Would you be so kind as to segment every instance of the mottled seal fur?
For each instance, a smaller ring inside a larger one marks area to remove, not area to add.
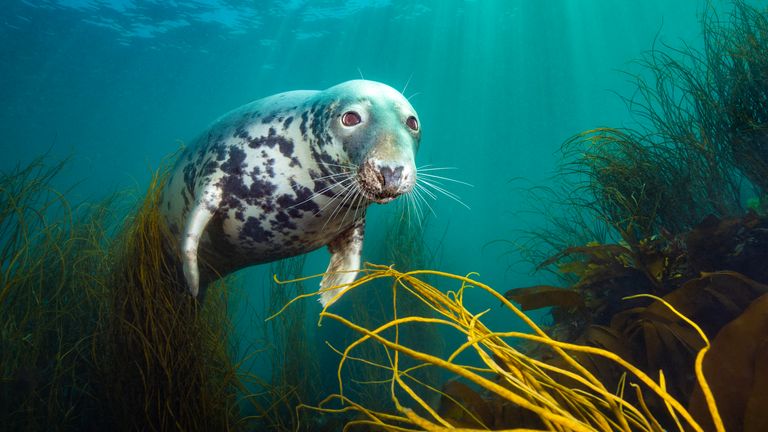
[[[327,245],[332,255],[320,288],[330,288],[354,281],[359,268],[367,206],[373,202],[385,203],[412,189],[416,179],[414,158],[422,134],[417,113],[401,93],[385,84],[355,79],[322,91],[291,91],[257,100],[232,111],[215,121],[180,157],[169,178],[161,202],[163,216],[180,247],[180,260],[187,286],[193,297],[213,280],[245,267],[306,253]],[[335,295],[337,290],[329,290],[320,297],[325,306]]]

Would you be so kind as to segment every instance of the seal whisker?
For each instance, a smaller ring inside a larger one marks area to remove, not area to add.
[[[320,213],[335,201],[341,196],[345,194],[353,187],[354,183],[351,183],[345,186],[344,186],[342,190],[334,195],[323,207],[318,210],[315,214],[316,215]],[[336,184],[337,185],[347,181],[354,178],[350,177],[350,178],[344,180]]]
[[[407,212],[407,221],[409,228],[410,226],[410,194],[406,194],[405,197],[405,201],[400,201],[399,206],[401,213],[400,220],[406,219],[406,210]]]
[[[405,202],[402,203],[401,208],[401,219],[406,219],[409,227],[410,227],[412,222],[411,209],[412,205],[413,207],[412,201],[413,197],[409,192],[405,196]]]
[[[354,196],[356,192],[355,187],[354,188],[355,183],[354,182],[345,189],[343,198],[334,209],[331,214],[326,220],[321,230],[325,228],[330,221],[335,217],[337,213],[339,213],[344,204],[348,201],[350,197]]]
[[[354,216],[356,221],[357,219],[357,212],[361,209],[363,209],[361,217],[365,217],[365,210],[366,204],[365,202],[366,198],[365,196],[360,189],[360,185],[356,182],[357,191],[356,191],[358,195],[358,204],[356,204],[355,214]]]
[[[449,170],[455,170],[459,168],[454,167],[432,167],[432,165],[425,165],[425,166],[417,168],[418,173],[419,172],[428,171]]]
[[[354,209],[354,211],[351,216],[353,221],[357,220],[357,215],[359,210],[360,198],[360,194],[358,193],[353,202],[352,206]]]
[[[340,214],[340,210],[344,207],[346,202],[355,195],[354,188],[349,188],[345,193],[344,197],[338,204],[331,213],[331,214],[325,221],[321,229],[322,232],[331,220],[333,220]],[[343,224],[343,217],[339,222],[340,225]],[[349,206],[347,204],[347,210],[349,210]]]
[[[420,180],[420,185],[423,187],[430,187],[435,191],[447,196],[455,199],[460,200],[460,197],[456,194],[452,192],[447,190],[441,183],[436,182],[422,178]]]
[[[310,201],[328,191],[342,184],[352,178],[352,176],[341,180],[326,187],[321,190],[314,193],[308,198],[303,201],[286,208],[290,209],[295,208],[305,203]]]
[[[428,180],[421,178],[420,181],[424,186],[428,186],[440,193],[450,198],[466,208],[470,210],[472,209],[461,200],[459,196],[433,183]]]
[[[423,185],[417,183],[416,185],[415,183],[415,188],[417,188],[424,193],[434,200],[437,200],[437,196]]]
[[[343,185],[343,183],[347,182],[352,178],[350,177],[338,182],[331,186],[322,190],[315,195],[321,194],[325,191],[337,186],[342,185],[342,189],[338,192],[333,195],[330,200],[323,205],[315,214],[317,214],[326,208],[351,187],[352,183],[346,184],[348,185]]]
[[[471,187],[475,187],[472,184],[462,181],[447,177],[432,174],[424,173],[418,173],[422,176],[427,177],[433,181],[437,182],[439,180],[448,181],[464,185]]]
[[[319,161],[319,166],[328,172],[335,173],[333,172],[339,170],[334,168],[341,168],[343,173],[349,173],[356,172],[358,167],[354,165],[350,164],[339,164],[331,163],[324,161]]]
[[[315,178],[311,179],[316,181],[331,178],[343,176],[352,174],[351,170],[346,172],[344,172],[332,174]]]
[[[358,203],[360,195],[358,191],[355,187],[352,192],[352,197],[342,218],[341,217],[341,222],[343,223],[352,208],[357,206],[357,201]],[[353,221],[354,219],[354,213],[353,215]]]
[[[351,164],[337,164],[325,162],[323,160],[322,164],[327,167],[336,167],[347,168],[353,170],[357,168],[355,165]]]
[[[416,200],[413,194],[409,192],[408,195],[408,220],[410,223],[411,217],[411,209],[413,209],[413,216],[417,221],[418,223],[419,219],[419,211],[417,207]]]
[[[414,213],[418,223],[420,224],[423,216],[423,211],[421,203],[417,197],[418,196],[415,191],[417,189],[413,188],[409,194],[414,211]]]
[[[410,82],[413,76],[413,73],[411,73],[404,86],[401,92],[400,93],[404,94],[407,89]]]
[[[356,201],[354,205],[355,209],[354,215],[353,216],[353,220],[358,220],[358,212],[365,206],[360,204],[364,204],[364,202],[365,196],[358,192],[357,194],[358,196]],[[364,217],[364,213],[363,211],[363,215]]]
[[[417,96],[421,94],[421,92],[415,92],[417,93],[413,93],[410,97],[409,95],[406,99],[410,101],[412,98]]]
[[[324,231],[329,222],[333,219],[335,214],[339,211],[343,204],[343,200],[347,200],[346,199],[349,195],[349,190],[351,189],[345,189],[344,194],[344,198],[339,202],[337,204],[331,212],[329,216],[325,218],[325,221],[322,226],[320,231]]]
[[[414,205],[415,210],[416,208],[416,213],[417,223],[420,225],[425,218],[425,212],[423,208],[423,204],[421,202],[418,198],[418,195],[414,195],[413,199]]]
[[[428,208],[435,217],[437,217],[436,213],[432,207],[423,195],[419,189],[421,188],[422,190],[426,191],[426,189],[423,189],[423,185],[418,188],[414,188],[413,192],[415,192],[417,198],[421,199],[422,201]]]
[[[416,194],[411,194],[411,205],[412,205],[415,222],[420,225],[422,218],[421,213],[421,205],[418,201],[415,195]]]

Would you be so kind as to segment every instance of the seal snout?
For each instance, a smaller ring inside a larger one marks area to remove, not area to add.
[[[390,201],[398,196],[411,190],[415,181],[414,170],[411,166],[397,162],[390,162],[373,159],[368,159],[360,168],[358,172],[358,177],[360,188],[364,195],[368,198],[378,203],[385,203]]]

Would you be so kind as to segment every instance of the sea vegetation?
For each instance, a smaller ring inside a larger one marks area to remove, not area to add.
[[[768,11],[737,0],[725,21],[710,7],[702,18],[703,49],[656,47],[639,63],[642,70],[633,76],[638,90],[626,103],[639,119],[636,128],[599,128],[576,135],[563,145],[563,163],[554,187],[536,190],[538,202],[560,205],[545,210],[550,225],[531,234],[524,246],[529,258],[556,275],[563,286],[543,285],[507,290],[503,295],[472,278],[427,271],[400,272],[391,267],[369,266],[366,276],[347,289],[358,290],[375,281],[387,280],[393,305],[409,296],[429,306],[435,315],[394,313],[391,321],[376,326],[324,309],[320,319],[339,322],[359,333],[359,337],[340,350],[339,391],[311,409],[323,412],[357,412],[363,416],[347,424],[347,430],[571,430],[766,430],[768,423],[763,412],[768,400],[765,366],[768,323],[768,216],[766,210],[768,163]],[[394,409],[374,409],[348,392],[344,371],[356,362],[381,369],[389,377],[377,381],[388,393]],[[483,289],[528,326],[529,331],[493,331],[483,324],[483,311],[470,312],[462,302],[466,289]],[[402,330],[418,326],[436,326],[457,331],[465,342],[444,356],[430,354],[399,339]],[[444,370],[454,377],[439,387],[420,381],[412,372],[432,368]],[[550,307],[551,322],[538,328],[521,311]],[[368,344],[386,350],[386,361],[372,361],[363,350]],[[468,351],[476,353],[475,361],[458,360]],[[420,279],[426,275],[439,278],[428,283]]]
[[[53,185],[67,162],[51,163],[42,157],[0,176],[0,229],[2,274],[0,294],[0,423],[4,430],[91,430],[109,428],[119,430],[236,430],[239,419],[237,395],[241,388],[240,373],[229,352],[228,341],[227,289],[215,287],[203,307],[180,292],[176,267],[170,261],[156,203],[166,172],[159,170],[137,208],[125,204],[125,194],[116,194],[97,204],[82,204],[74,207]]]
[[[430,221],[428,216],[418,224],[410,220],[405,212],[393,212],[387,221],[387,227],[381,247],[372,253],[378,262],[386,262],[403,271],[407,271],[425,268],[433,268],[436,264],[436,248],[430,246],[424,236]],[[352,292],[350,304],[350,316],[355,322],[368,326],[380,326],[398,313],[409,315],[429,314],[429,310],[424,304],[411,297],[401,298],[395,306],[389,294],[390,288],[382,281],[374,281],[370,289],[363,292]],[[394,408],[387,391],[377,383],[388,378],[385,370],[360,362],[350,365],[348,371],[348,391],[369,407],[374,407],[379,409]],[[442,351],[442,336],[435,327],[414,327],[401,330],[399,335],[401,340],[418,343],[424,352],[436,353]],[[360,354],[369,359],[381,362],[386,361],[388,354],[383,346],[369,345],[361,348]],[[433,369],[416,372],[420,379],[437,385],[440,378]],[[357,336],[353,333],[347,333],[345,345],[351,343]],[[366,350],[372,351],[366,355]]]
[[[203,305],[184,293],[183,278],[174,257],[179,255],[169,248],[176,244],[161,219],[158,202],[168,171],[162,168],[154,177],[139,206],[127,220],[112,243],[111,268],[105,281],[109,289],[109,300],[103,319],[103,328],[95,341],[97,369],[102,373],[103,394],[116,423],[129,430],[229,430],[238,418],[237,394],[241,385],[236,364],[231,361],[227,336],[231,333],[227,307],[227,290],[222,287],[211,289]]]
[[[235,339],[231,297],[242,303],[230,277],[208,290],[205,302],[199,303],[185,294],[169,235],[160,219],[158,201],[167,173],[167,166],[158,170],[138,200],[129,193],[118,193],[96,204],[73,204],[54,186],[67,162],[52,163],[43,157],[0,176],[0,229],[2,273],[0,296],[0,422],[2,429],[19,430],[79,430],[102,429],[131,430],[323,430],[338,431],[346,417],[321,417],[296,409],[297,404],[318,402],[323,395],[314,321],[301,304],[269,321],[255,312],[250,327],[261,334],[248,343]],[[410,260],[420,260],[422,241],[415,226],[405,230],[392,221],[392,233]],[[270,310],[276,310],[305,289],[301,284],[286,285],[273,282],[268,293]],[[297,258],[274,263],[270,272],[289,278],[301,276],[304,259]],[[392,255],[403,267],[417,264]],[[267,363],[269,375],[251,367]],[[424,335],[434,342],[439,340],[426,329]]]
[[[337,321],[360,335],[343,350],[337,371],[339,392],[329,396],[317,406],[302,405],[301,409],[327,413],[355,412],[359,417],[346,424],[344,430],[404,431],[477,430],[539,430],[602,431],[625,430],[659,431],[666,430],[704,430],[689,410],[668,392],[664,373],[653,378],[609,350],[554,340],[501,293],[470,277],[423,270],[402,273],[391,267],[367,264],[363,277],[346,287],[346,295],[355,290],[368,290],[376,280],[387,282],[394,307],[405,297],[412,297],[429,307],[430,314],[395,314],[395,318],[375,328],[360,325],[349,318],[324,308],[319,319]],[[355,363],[362,363],[386,371],[387,379],[372,383],[386,389],[395,409],[390,411],[374,410],[349,395],[342,372]],[[463,304],[465,290],[481,290],[526,324],[528,331],[494,331],[484,325],[481,318],[488,310],[472,313]],[[424,353],[420,341],[404,342],[400,337],[401,331],[418,326],[435,327],[458,333],[462,338],[446,357]],[[582,363],[588,357],[596,357],[624,371],[618,386],[608,387]],[[515,340],[528,341],[549,348],[559,361],[544,361],[525,354],[515,347]],[[705,411],[714,424],[721,425],[698,360],[696,370]],[[420,379],[415,373],[423,369],[436,369],[444,371],[454,377],[440,389]],[[701,328],[659,298],[672,315],[684,321],[701,340],[698,359],[702,359],[710,343]],[[664,411],[674,422],[665,427],[645,403],[649,395],[663,400]],[[386,362],[378,363],[360,354],[368,344],[380,346],[387,351]],[[442,285],[450,285],[453,289],[441,290],[423,281],[429,276]]]
[[[105,300],[102,283],[105,270],[103,257],[108,255],[109,199],[100,205],[72,208],[62,194],[56,191],[51,184],[67,163],[45,164],[43,157],[0,175],[0,400],[2,428],[8,430],[48,430],[53,424],[62,429],[76,430],[93,423],[89,420],[97,413],[93,403],[94,385],[93,336],[99,329],[100,312]]]
[[[358,334],[341,345],[330,345],[340,357],[336,373],[338,391],[321,400],[312,378],[319,365],[307,348],[311,338],[302,299],[315,296],[296,283],[275,282],[271,291],[273,316],[261,327],[265,335],[240,354],[231,342],[233,328],[229,311],[230,279],[209,290],[204,305],[187,297],[156,204],[168,170],[160,169],[137,207],[122,211],[120,194],[97,204],[72,206],[52,185],[65,163],[50,165],[40,159],[0,177],[0,426],[14,430],[94,430],[308,430],[435,431],[446,430],[693,431],[766,430],[768,302],[768,218],[766,214],[768,166],[768,12],[737,0],[728,20],[721,22],[712,9],[703,16],[704,49],[657,47],[641,62],[644,70],[636,76],[637,96],[626,101],[641,121],[635,129],[602,128],[582,133],[565,143],[560,185],[546,191],[564,210],[549,213],[551,225],[531,236],[527,255],[558,276],[562,286],[543,285],[498,292],[472,277],[418,269],[435,264],[424,258],[424,239],[397,220],[386,243],[392,247],[386,260],[402,267],[367,265],[362,274],[320,318],[324,325],[335,323]],[[473,311],[463,303],[467,290],[480,290],[527,329],[491,329],[483,323],[485,310]],[[259,377],[243,364],[259,353],[268,353],[272,377]],[[550,307],[551,322],[538,326],[523,311]],[[273,272],[291,277],[301,273],[299,261],[278,263]],[[381,294],[380,316],[355,294],[372,299]],[[442,339],[447,346],[429,346]]]
[[[555,339],[607,349],[650,375],[663,372],[669,393],[684,403],[706,431],[714,428],[694,372],[699,351],[707,345],[697,332],[668,306],[697,323],[713,344],[702,364],[727,430],[764,430],[768,425],[757,409],[768,401],[761,370],[764,321],[768,278],[764,264],[768,258],[768,217],[765,206],[768,182],[768,11],[736,0],[730,15],[724,21],[710,8],[702,18],[703,49],[656,47],[639,63],[642,70],[633,76],[638,92],[626,102],[638,119],[636,129],[599,128],[576,135],[563,145],[564,162],[555,187],[536,191],[539,200],[546,196],[565,210],[547,209],[549,227],[531,234],[523,247],[539,267],[557,275],[563,286],[543,285],[509,290],[504,295],[528,310],[551,306],[551,323],[545,328]],[[623,371],[594,355],[581,362],[610,388],[624,381]],[[650,396],[644,399],[651,413],[664,411],[664,401]],[[532,346],[528,352],[543,360],[555,357],[547,350]],[[650,293],[657,298],[635,296]]]
[[[242,419],[248,430],[291,431],[329,431],[338,429],[337,419],[326,418],[322,419],[312,418],[294,409],[301,404],[321,399],[323,382],[320,378],[320,361],[315,341],[315,322],[307,311],[308,304],[298,304],[293,308],[269,321],[253,307],[246,309],[244,313],[252,318],[247,328],[261,331],[261,335],[244,350],[245,359],[254,363],[267,366],[269,373],[249,373],[244,381],[246,389],[241,396],[252,413]],[[271,314],[293,298],[304,294],[307,290],[302,282],[284,286],[273,279],[263,301]],[[270,274],[296,278],[303,275],[305,255],[278,261],[270,265]]]

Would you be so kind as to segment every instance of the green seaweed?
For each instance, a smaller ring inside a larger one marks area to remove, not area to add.
[[[214,288],[204,307],[197,304],[181,292],[176,268],[165,248],[167,243],[156,205],[163,178],[158,172],[139,208],[128,218],[119,194],[96,204],[71,205],[64,194],[53,188],[57,176],[66,165],[66,161],[50,164],[42,157],[0,176],[0,283],[0,425],[11,430],[67,430],[113,429],[122,430],[230,430],[238,426],[239,415],[236,396],[241,389],[237,366],[230,361],[228,341],[227,290]]]
[[[640,62],[644,72],[633,76],[638,92],[626,102],[640,120],[636,129],[599,128],[576,135],[563,145],[564,162],[556,179],[557,187],[533,191],[564,207],[564,217],[549,208],[550,226],[527,236],[525,256],[538,259],[538,265],[559,275],[565,288],[545,287],[508,291],[509,297],[529,307],[551,307],[552,323],[547,329],[556,339],[608,349],[651,375],[663,373],[668,392],[680,401],[691,401],[691,413],[709,430],[713,428],[710,403],[696,385],[695,369],[703,357],[700,350],[706,345],[700,334],[713,339],[712,352],[721,362],[742,365],[762,361],[762,351],[750,349],[744,338],[764,325],[753,317],[765,311],[757,299],[765,293],[768,276],[764,264],[768,248],[767,221],[762,204],[768,177],[768,140],[768,11],[735,0],[729,21],[720,21],[710,4],[702,19],[704,49],[656,47]],[[723,401],[724,422],[732,428],[763,427],[750,404],[764,400],[764,393],[744,386],[734,391],[729,380],[763,379],[743,368],[720,371],[705,359],[705,373],[713,385],[714,401]],[[577,359],[609,387],[623,385],[623,372],[599,356],[580,354]],[[671,424],[667,404],[646,392],[641,396],[648,409],[663,425]],[[560,367],[550,349],[529,352]],[[670,310],[669,305],[701,326],[701,334],[677,313]],[[751,187],[752,201],[743,199]],[[653,300],[637,294],[654,294]]]
[[[90,354],[100,310],[105,300],[105,291],[101,280],[105,271],[104,258],[107,254],[111,199],[89,206],[83,205],[73,209],[63,195],[55,190],[53,183],[67,162],[48,164],[43,156],[0,175],[0,367],[0,424],[11,430],[48,430],[53,423],[62,429],[78,429],[97,423],[98,405],[94,399],[93,364]]]
[[[227,342],[230,326],[226,312],[227,296],[224,287],[214,288],[203,306],[185,293],[183,281],[169,246],[174,244],[158,210],[159,197],[167,175],[166,170],[162,170],[154,176],[143,201],[112,244],[113,264],[107,283],[110,288],[110,304],[104,318],[104,329],[97,340],[100,346],[95,355],[102,378],[105,398],[117,423],[126,430],[229,430],[238,418],[237,393],[240,384],[235,365],[230,360]]]

